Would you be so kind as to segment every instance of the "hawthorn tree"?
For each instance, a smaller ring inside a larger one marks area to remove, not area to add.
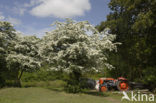
[[[52,69],[64,71],[69,73],[71,79],[67,81],[68,87],[77,86],[70,92],[77,92],[77,87],[79,87],[79,81],[81,76],[85,73],[91,71],[99,71],[105,67],[103,66],[105,66],[110,69],[114,67],[108,63],[107,62],[107,51],[112,51],[116,49],[116,44],[119,44],[111,42],[115,39],[115,35],[113,35],[108,33],[109,29],[105,30],[105,31],[100,33],[90,24],[86,21],[78,22],[76,22],[70,19],[67,19],[66,22],[55,22],[54,24],[56,27],[56,29],[50,32],[49,32],[44,36],[40,45],[40,54],[41,54],[43,58],[45,58],[46,62],[53,66]]]
[[[16,78],[16,82],[17,86],[21,86],[20,80],[22,76],[23,72],[31,72],[35,71],[35,70],[40,68],[41,60],[41,59],[38,52],[38,45],[37,45],[39,41],[39,39],[34,36],[27,36],[17,35],[17,40],[15,44],[14,45],[14,49],[13,47],[9,53],[6,58],[7,64],[7,66],[9,69],[14,71]]]
[[[15,30],[11,24],[7,22],[1,21],[0,22],[0,87],[4,86],[5,84],[5,79],[7,75],[6,73],[8,73],[8,70],[6,66],[6,59],[8,52],[8,51],[12,45],[12,41],[15,40],[15,36],[16,34],[14,32]]]
[[[1,57],[0,61],[0,65],[2,68],[0,74],[4,74],[8,72],[9,72],[9,75],[2,76],[3,80],[8,79],[14,79],[15,81],[15,85],[17,86],[21,86],[21,84],[20,80],[24,71],[29,72],[31,72],[37,69],[39,69],[41,61],[40,58],[38,51],[38,45],[37,45],[40,40],[34,36],[24,36],[14,30],[12,25],[10,23],[6,22],[0,22],[0,57]]]

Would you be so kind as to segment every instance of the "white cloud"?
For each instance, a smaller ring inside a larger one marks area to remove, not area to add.
[[[80,16],[84,15],[85,11],[89,11],[91,9],[91,5],[89,1],[90,0],[36,0],[39,2],[34,4],[39,4],[33,8],[32,9],[30,12],[32,15],[40,17],[46,17],[53,16],[61,18],[66,18],[71,17]]]
[[[23,23],[18,19],[10,17],[8,17],[7,20],[8,21],[14,25],[18,26],[19,25]]]

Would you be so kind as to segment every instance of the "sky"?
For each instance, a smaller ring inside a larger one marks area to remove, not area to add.
[[[39,37],[41,37],[46,33],[44,32],[50,31],[54,28],[50,26],[52,25],[51,24],[56,21],[63,21],[67,18],[71,18],[76,21],[90,21],[88,22],[95,26],[99,24],[100,24],[101,21],[105,21],[106,20],[106,16],[109,14],[110,10],[108,7],[108,4],[110,0],[0,0],[0,20],[3,21],[8,21],[13,24],[15,29],[25,35],[35,35]]]

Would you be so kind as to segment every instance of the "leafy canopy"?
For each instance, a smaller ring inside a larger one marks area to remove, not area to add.
[[[39,42],[39,38],[38,40],[35,36],[22,36],[20,33],[16,32],[12,25],[9,23],[4,21],[0,21],[0,58],[1,56],[0,62],[3,64],[0,64],[0,66],[5,68],[6,69],[15,71],[19,72],[20,71],[32,71],[36,69],[39,69],[40,63],[38,49],[37,43]],[[5,67],[3,66],[4,64],[5,66]]]
[[[52,64],[55,68],[52,69],[67,71],[68,72],[69,72],[75,69],[77,69],[81,71],[82,72],[86,72],[92,70],[98,71],[105,66],[109,68],[109,70],[113,66],[107,63],[107,51],[111,51],[116,49],[116,43],[111,42],[115,39],[115,35],[110,34],[108,33],[109,29],[107,29],[103,32],[99,32],[90,24],[86,21],[78,22],[76,22],[70,19],[67,19],[66,22],[56,22],[55,21],[54,26],[56,26],[56,29],[52,31],[47,33],[42,40],[42,42],[40,48],[40,53],[45,59],[48,63]]]

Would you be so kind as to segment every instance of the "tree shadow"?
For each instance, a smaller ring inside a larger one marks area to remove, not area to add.
[[[48,87],[47,89],[57,92],[64,92],[64,89],[62,88],[54,88]]]
[[[95,96],[106,97],[110,96],[109,95],[108,93],[100,92],[99,92],[95,90],[86,90],[88,91],[83,91],[84,94]]]
[[[109,96],[109,93],[105,92],[99,92],[95,90],[83,90],[83,91],[79,93],[81,93],[94,96],[107,97]],[[48,89],[56,92],[64,92],[68,93],[70,92],[66,92],[64,88],[54,88],[50,87],[46,89]],[[74,92],[73,94],[75,94]]]

